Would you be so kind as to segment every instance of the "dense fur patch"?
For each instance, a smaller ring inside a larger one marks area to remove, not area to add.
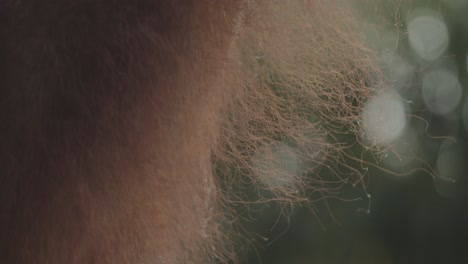
[[[0,163],[3,169],[0,179],[0,259],[2,263],[206,263],[207,259],[223,261],[234,257],[217,225],[224,216],[218,208],[229,202],[212,172],[212,164],[216,163],[221,179],[236,182],[234,170],[251,178],[259,188],[270,190],[281,200],[301,201],[304,190],[311,188],[334,188],[345,180],[335,168],[345,166],[340,142],[329,140],[345,130],[358,131],[361,106],[379,88],[378,72],[371,53],[359,37],[361,24],[344,6],[333,1],[298,1],[279,3],[272,1],[158,1],[140,0],[96,1],[84,0],[64,1],[8,0],[1,5],[0,84]],[[332,161],[332,179],[322,180],[318,177],[301,177],[299,171],[313,173],[325,160]],[[283,163],[286,156],[291,162],[286,169],[270,165]],[[360,181],[361,174],[356,171],[353,181]]]

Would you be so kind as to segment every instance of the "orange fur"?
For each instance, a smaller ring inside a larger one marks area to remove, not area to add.
[[[212,172],[212,162],[246,171],[255,178],[251,159],[256,149],[275,142],[280,138],[288,138],[296,143],[304,170],[313,170],[322,159],[331,157],[341,164],[339,143],[325,142],[322,128],[329,130],[340,125],[355,129],[361,104],[374,93],[374,86],[364,83],[372,80],[375,68],[369,50],[359,41],[359,22],[343,14],[332,1],[296,1],[292,4],[273,4],[268,1],[218,1],[82,0],[68,1],[8,0],[1,5],[0,84],[0,163],[3,169],[0,179],[0,263],[77,263],[206,263],[208,259],[221,261],[232,257],[217,246],[221,236],[216,224],[222,214],[216,213],[222,195]],[[280,196],[300,199],[301,189],[315,187],[292,174],[293,185],[266,186]],[[268,74],[283,76],[284,94],[274,94],[268,87]],[[312,112],[317,123],[311,123],[307,111]],[[265,64],[258,65],[254,58],[261,58]]]

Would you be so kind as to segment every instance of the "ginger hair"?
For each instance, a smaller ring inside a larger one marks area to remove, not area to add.
[[[163,1],[136,0],[98,1],[84,0],[64,1],[8,0],[0,5],[1,58],[0,115],[2,136],[0,140],[0,162],[3,166],[0,189],[0,232],[0,260],[4,263],[114,263],[198,263],[235,261],[235,250],[229,241],[234,231],[221,224],[228,217],[225,208],[238,197],[226,188],[246,177],[258,188],[271,192],[273,198],[287,203],[307,201],[306,190],[316,190],[323,194],[332,193],[345,181],[360,182],[364,173],[345,162],[346,146],[341,135],[360,130],[360,112],[364,103],[383,87],[374,54],[361,39],[363,22],[349,6],[338,1],[310,0],[284,1],[233,1],[185,0]],[[282,169],[275,165],[292,155],[295,159],[293,169]],[[329,170],[328,178],[322,178],[319,168]]]

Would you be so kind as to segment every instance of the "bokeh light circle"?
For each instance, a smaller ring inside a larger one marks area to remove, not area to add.
[[[407,28],[409,43],[413,51],[422,59],[428,61],[432,61],[440,57],[446,50],[449,44],[449,35],[447,27],[443,20],[431,12],[418,11],[420,12],[415,12],[415,15],[410,18],[407,23]]]
[[[296,175],[298,174],[299,168],[299,163],[296,150],[284,143],[280,141],[264,145],[258,148],[252,158],[253,165],[256,177],[266,186],[273,189],[292,184]]]
[[[395,92],[389,91],[376,96],[364,106],[362,115],[363,129],[367,140],[374,144],[390,144],[400,136],[406,124],[406,119],[405,108],[399,96]]]
[[[432,113],[440,115],[446,115],[453,111],[460,101],[462,93],[461,85],[456,76],[450,72],[442,70],[434,70],[436,71],[431,71],[425,74],[422,79],[422,94],[425,104]]]

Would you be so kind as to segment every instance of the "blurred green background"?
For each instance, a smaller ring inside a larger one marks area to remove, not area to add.
[[[367,43],[374,48],[381,57],[381,66],[388,79],[388,83],[403,99],[407,115],[405,127],[394,146],[397,151],[386,153],[379,165],[385,170],[370,165],[366,180],[367,189],[344,185],[337,196],[355,200],[347,201],[332,199],[315,203],[313,208],[304,204],[287,206],[271,202],[238,209],[244,226],[251,234],[250,245],[255,248],[245,251],[241,259],[242,263],[264,263],[268,264],[303,263],[333,264],[360,263],[396,263],[468,263],[468,166],[466,138],[468,134],[467,66],[468,36],[468,0],[420,1],[374,1],[356,0],[356,5],[369,21],[383,27],[365,29]],[[434,175],[427,171],[416,171],[407,175],[396,175],[420,167],[435,169]],[[365,156],[369,162],[376,163],[375,159]]]

